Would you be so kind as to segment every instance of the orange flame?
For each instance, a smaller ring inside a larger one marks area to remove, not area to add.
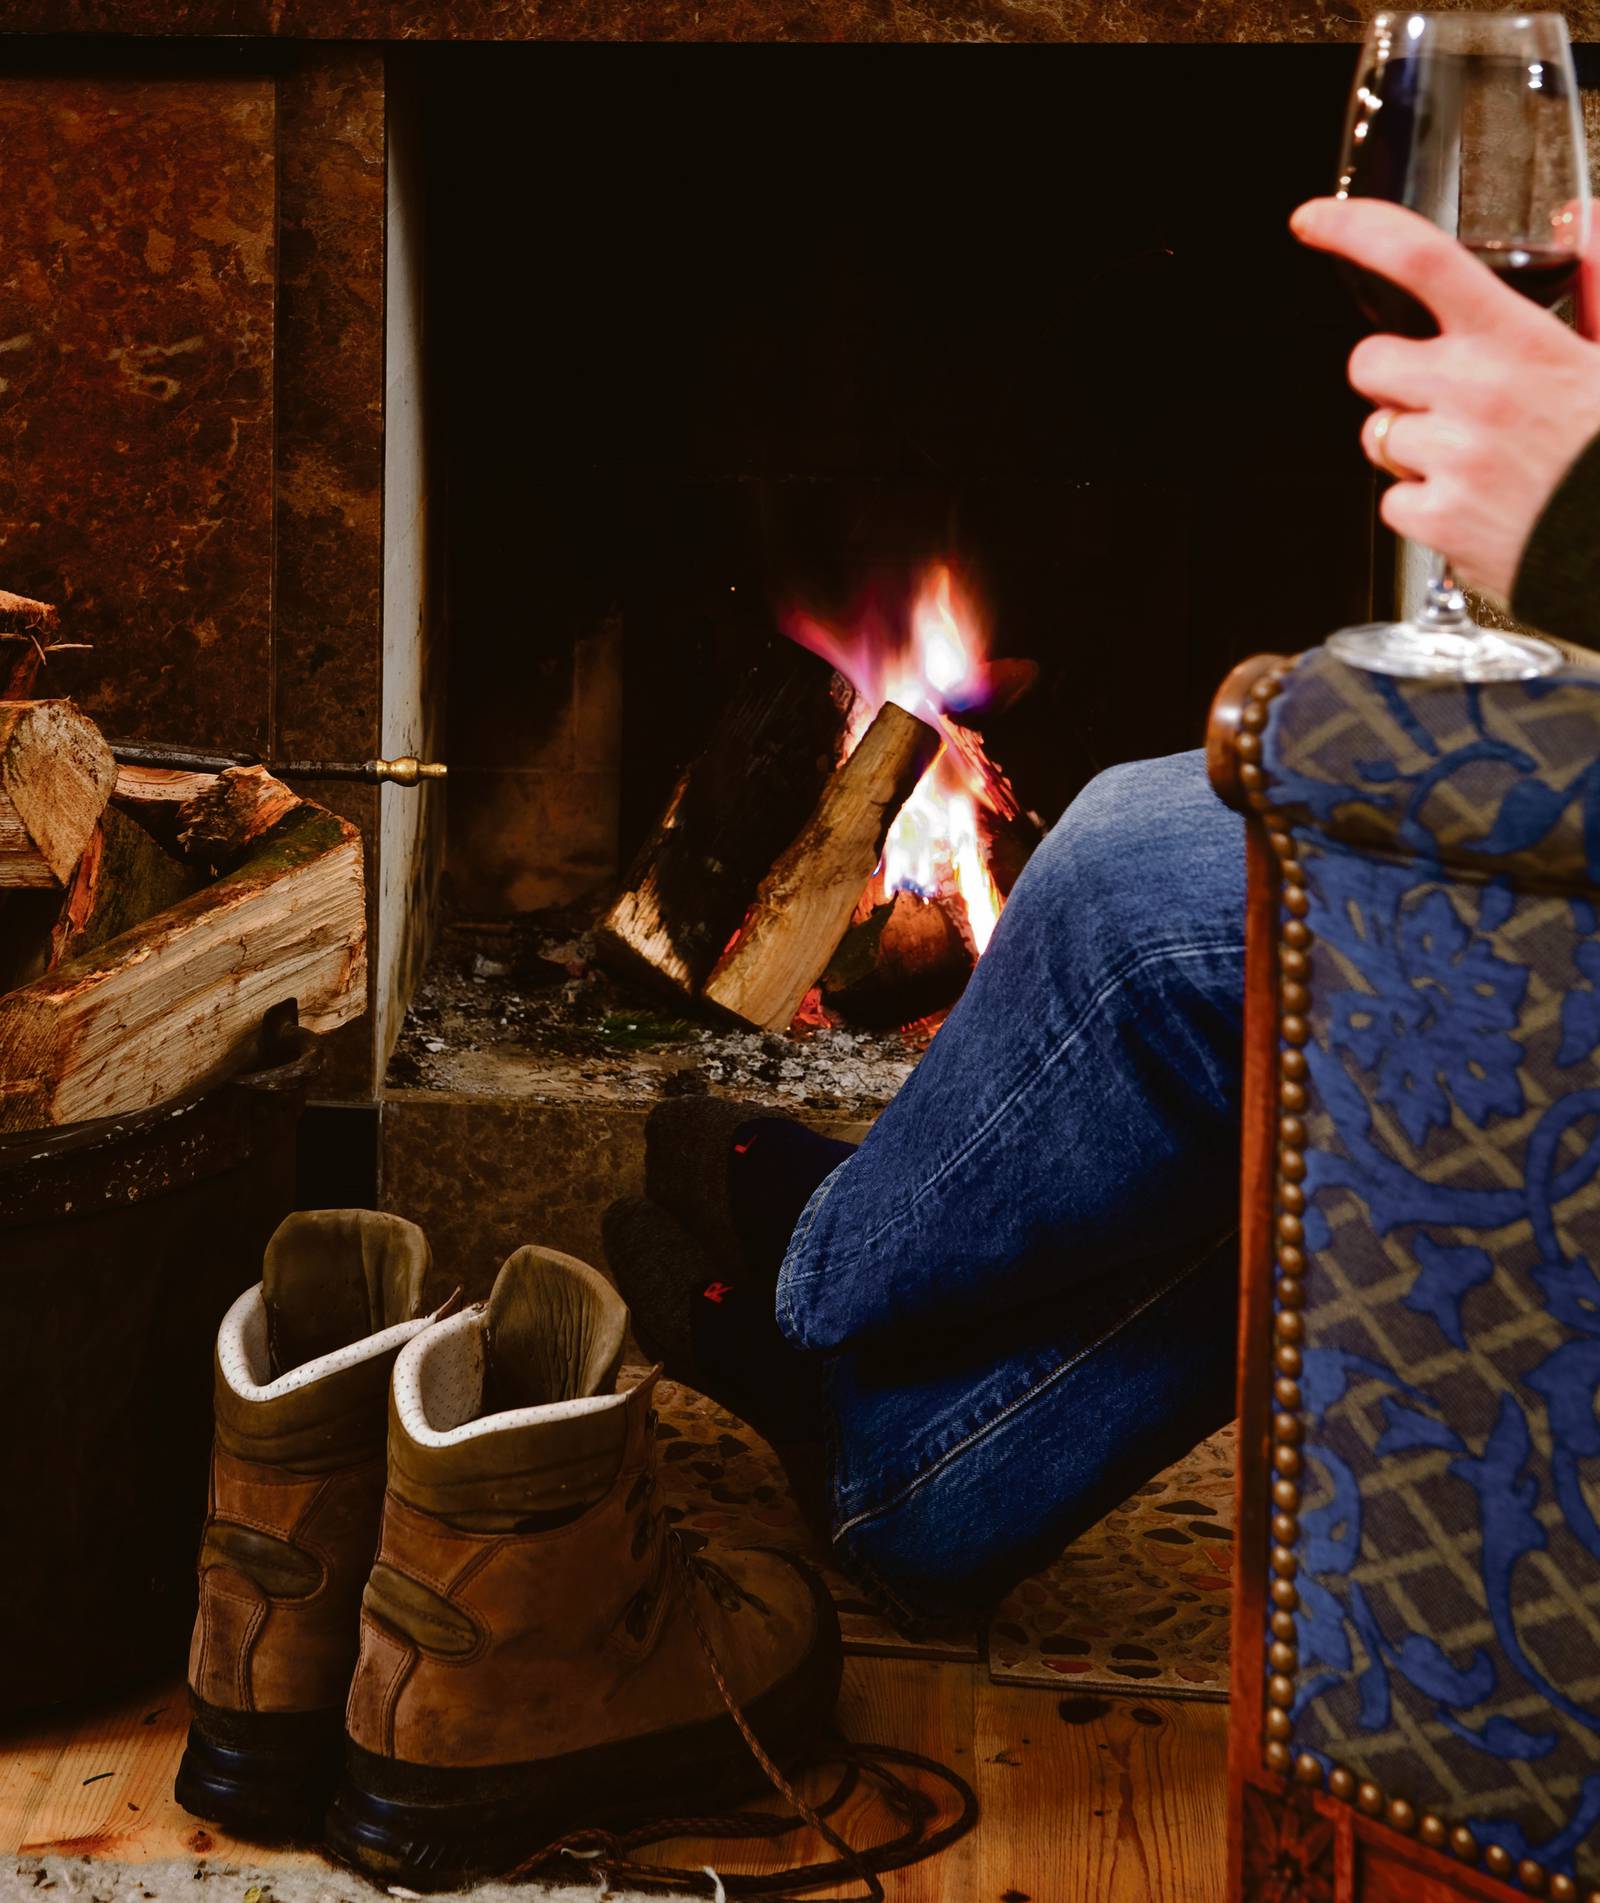
[[[947,563],[937,563],[922,576],[903,633],[896,636],[870,610],[862,615],[853,635],[845,636],[804,614],[790,616],[785,631],[847,676],[863,695],[849,743],[852,748],[879,707],[889,700],[940,729],[945,741],[900,812],[887,836],[882,859],[862,901],[864,910],[903,890],[927,900],[950,894],[965,917],[977,954],[987,947],[1003,903],[985,861],[979,825],[979,810],[1003,811],[1008,789],[985,769],[981,753],[947,716],[983,699],[986,643],[977,608]]]

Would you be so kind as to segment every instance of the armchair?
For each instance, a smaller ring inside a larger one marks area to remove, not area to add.
[[[1600,1903],[1600,931],[1600,674],[1571,669],[1530,683],[1448,686],[1358,673],[1319,649],[1292,662],[1265,656],[1233,670],[1214,705],[1207,749],[1214,786],[1247,816],[1249,870],[1242,1247],[1240,1585],[1234,1613],[1230,1761],[1230,1896],[1237,1903],[1422,1903],[1535,1895],[1560,1903]]]

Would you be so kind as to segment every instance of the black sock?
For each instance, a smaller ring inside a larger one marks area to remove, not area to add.
[[[665,1361],[669,1374],[713,1396],[776,1442],[814,1442],[821,1436],[814,1357],[792,1348],[775,1322],[775,1281],[793,1229],[813,1191],[853,1147],[751,1106],[717,1099],[673,1099],[653,1112],[646,1131],[645,1197],[623,1198],[606,1213],[605,1234],[609,1262],[632,1312],[640,1338]]]
[[[785,1119],[761,1118],[743,1125],[734,1133],[729,1171],[730,1216],[740,1243],[740,1263],[710,1277],[691,1302],[690,1325],[696,1360],[710,1388],[725,1394],[732,1405],[772,1438],[797,1439],[815,1436],[818,1419],[814,1367],[785,1337],[775,1320],[775,1281],[794,1226],[815,1188],[855,1147]]]
[[[775,1281],[794,1229],[810,1197],[835,1167],[852,1153],[855,1145],[823,1135],[787,1118],[760,1118],[741,1125],[734,1133],[729,1171],[730,1212],[749,1274]]]

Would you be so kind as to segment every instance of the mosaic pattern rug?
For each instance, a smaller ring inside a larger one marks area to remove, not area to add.
[[[794,1502],[777,1456],[753,1429],[698,1392],[667,1380],[658,1384],[656,1404],[660,1415],[658,1466],[665,1515],[681,1527],[734,1543],[771,1545],[804,1557],[820,1572],[834,1599],[847,1652],[974,1661],[983,1657],[976,1628],[927,1641],[907,1639],[861,1598],[857,1587],[828,1562]]]
[[[1146,1485],[1064,1552],[1050,1568],[1018,1586],[995,1612],[988,1631],[990,1675],[997,1680],[1124,1692],[1137,1689],[1219,1701],[1228,1694],[1229,1620],[1233,1562],[1235,1432],[1231,1425]]]
[[[1220,1699],[1227,1697],[1229,1605],[1232,1563],[1234,1432],[1229,1427],[1147,1485],[1064,1553],[1048,1570],[1020,1585],[996,1611],[985,1635],[976,1628],[929,1641],[909,1640],[894,1629],[822,1555],[792,1498],[777,1456],[748,1425],[693,1389],[663,1380],[657,1390],[662,1511],[685,1529],[736,1543],[771,1545],[803,1555],[820,1571],[834,1596],[848,1652],[972,1661],[987,1657],[992,1677],[1003,1681]]]

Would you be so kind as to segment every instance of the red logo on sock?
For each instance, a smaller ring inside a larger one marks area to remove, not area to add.
[[[703,1298],[716,1304],[720,1305],[725,1294],[732,1292],[732,1285],[726,1284],[719,1281],[712,1281],[703,1292]]]

